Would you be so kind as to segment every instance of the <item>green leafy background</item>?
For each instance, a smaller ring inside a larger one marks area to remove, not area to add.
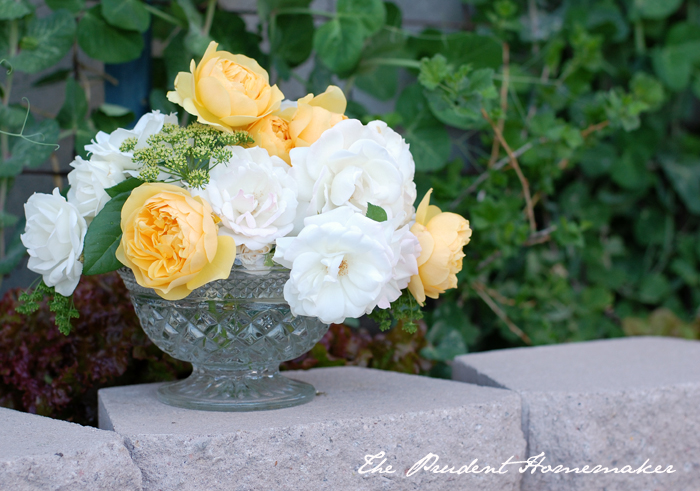
[[[142,33],[150,28],[154,43],[152,109],[178,111],[165,97],[178,71],[187,70],[191,59],[198,59],[212,39],[224,49],[254,57],[288,93],[322,92],[329,83],[341,85],[349,99],[348,114],[366,121],[381,118],[404,135],[415,157],[419,199],[432,187],[434,204],[469,218],[474,234],[466,250],[459,288],[428,304],[425,320],[427,345],[420,347],[420,355],[432,361],[432,375],[448,376],[450,360],[461,352],[642,334],[699,337],[700,253],[700,3],[688,0],[568,0],[549,2],[463,0],[460,17],[440,26],[424,28],[406,22],[400,5],[379,0],[338,0],[334,11],[312,11],[309,0],[258,0],[256,20],[219,8],[215,1],[176,0],[171,2],[51,0],[41,14],[26,0],[0,0],[0,58],[13,73],[3,73],[0,129],[17,136],[2,135],[1,185],[7,191],[17,177],[41,166],[54,151],[54,146],[32,144],[29,140],[58,144],[84,156],[83,147],[100,128],[109,132],[134,118],[125,108],[96,104],[89,85],[109,77],[76,63],[59,65],[66,57],[86,57],[105,63],[122,63],[139,57],[144,47]],[[36,74],[37,87],[65,83],[64,102],[55,115],[31,111],[25,122],[26,103],[13,103],[21,89],[9,83],[17,73]],[[22,258],[19,214],[8,213],[4,193],[0,191],[0,273],[8,274]]]

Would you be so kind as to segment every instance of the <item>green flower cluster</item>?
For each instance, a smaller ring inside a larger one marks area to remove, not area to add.
[[[138,178],[146,182],[162,181],[167,182],[181,181],[194,188],[204,187],[209,181],[209,170],[218,164],[226,162],[233,156],[228,146],[248,146],[255,142],[246,131],[238,131],[231,133],[222,132],[206,125],[193,123],[183,128],[174,124],[165,124],[161,132],[148,138],[146,148],[135,149],[138,141],[133,137],[125,140],[119,149],[124,152],[133,151],[133,161],[142,168]],[[159,178],[163,172],[171,176],[165,179]]]

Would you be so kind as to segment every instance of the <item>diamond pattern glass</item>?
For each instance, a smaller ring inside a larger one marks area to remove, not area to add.
[[[185,380],[160,386],[158,393],[160,400],[171,405],[196,409],[224,411],[245,411],[288,407],[308,402],[316,394],[312,386],[286,378],[279,373],[279,363],[296,358],[311,349],[329,329],[316,318],[292,315],[283,295],[284,286],[289,277],[289,271],[279,266],[265,266],[261,260],[255,265],[243,264],[237,259],[229,278],[212,282],[194,291],[186,298],[176,301],[164,300],[152,290],[138,285],[131,270],[123,268],[119,272],[130,293],[131,299],[144,331],[158,347],[175,358],[193,363],[193,374]],[[271,264],[270,257],[265,257],[264,264]]]

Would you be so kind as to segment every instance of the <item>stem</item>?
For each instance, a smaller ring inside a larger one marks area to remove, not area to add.
[[[531,231],[536,233],[537,227],[534,214],[534,207],[533,205],[528,182],[521,170],[516,156],[504,138],[498,127],[489,116],[487,112],[482,107],[481,112],[484,118],[488,121],[497,137],[508,155],[511,165],[515,171],[521,184],[526,203],[526,209]]]
[[[525,344],[530,345],[532,344],[531,339],[516,325],[512,321],[507,315],[496,303],[491,296],[487,293],[485,285],[478,282],[473,282],[472,286],[475,291],[496,315],[506,324],[510,331],[521,339]]]
[[[500,101],[501,115],[498,122],[498,127],[500,132],[503,132],[508,103],[508,94],[509,78],[510,74],[509,69],[509,44],[504,42],[502,46],[503,58],[503,76],[500,93]],[[491,156],[488,163],[489,168],[493,166],[498,158],[500,147],[500,142],[498,138],[495,138],[492,145]]]
[[[157,8],[156,8],[149,4],[144,2],[143,5],[146,9],[150,13],[166,21],[179,27],[182,27],[182,22],[175,17]]]
[[[638,55],[642,55],[646,53],[645,36],[643,23],[641,19],[640,19],[635,22],[634,26],[635,44],[635,49]]]
[[[376,65],[393,66],[420,69],[421,62],[417,60],[406,59],[400,58],[371,58],[361,63],[365,66],[376,66]]]
[[[476,190],[480,184],[487,180],[491,174],[491,171],[497,171],[504,167],[509,161],[511,157],[507,156],[496,162],[492,169],[485,171],[477,177],[477,178],[469,187],[462,191],[458,197],[447,207],[451,210],[455,210],[463,200],[467,196]],[[529,150],[534,146],[533,142],[528,142],[512,153],[517,158]],[[547,140],[542,137],[538,143],[545,143]]]
[[[208,36],[210,30],[212,25],[215,11],[216,10],[217,0],[209,0],[206,11],[205,22],[202,31],[203,36]]]

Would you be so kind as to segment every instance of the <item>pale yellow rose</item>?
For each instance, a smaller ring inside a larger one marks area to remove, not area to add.
[[[291,165],[290,161],[289,152],[294,146],[289,130],[289,122],[282,117],[276,114],[266,116],[247,129],[250,135],[255,141],[255,145],[259,146],[267,151],[270,156],[277,156],[284,160],[286,163]]]
[[[175,91],[168,92],[167,96],[170,101],[181,106],[189,113],[197,117],[200,123],[212,125],[223,131],[230,131],[247,127],[263,117],[277,110],[284,96],[277,86],[269,86],[269,74],[254,60],[243,55],[235,55],[225,51],[216,51],[218,44],[211,42],[198,65],[192,60],[189,73],[179,72],[175,81]]]
[[[456,275],[462,268],[463,248],[469,241],[472,233],[468,221],[458,214],[447,212],[442,212],[439,207],[429,204],[432,188],[425,195],[416,212],[416,223],[411,227],[411,231],[418,239],[421,246],[421,253],[417,261],[419,273],[411,278],[408,286],[409,290],[420,305],[424,304],[426,297],[436,298],[448,289],[457,287]]]
[[[218,231],[210,205],[199,197],[192,197],[188,191],[171,184],[147,183],[134,189],[122,208],[121,217],[122,238],[116,253],[117,259],[132,270],[139,285],[154,289],[158,295],[167,300],[178,300],[187,296],[191,291],[217,279],[228,279],[236,254],[235,241],[230,237],[217,235]]]
[[[322,133],[339,122],[347,118],[344,114],[347,104],[346,99],[341,89],[336,86],[329,86],[325,92],[317,96],[310,94],[298,100],[296,107],[292,106],[262,118],[247,129],[257,145],[267,150],[270,155],[276,155],[291,165],[289,151],[296,147],[306,147],[318,140]]]
[[[323,132],[343,120],[348,119],[344,114],[347,104],[346,99],[341,89],[336,86],[329,86],[324,93],[314,97],[312,93],[298,100],[296,110],[289,124],[290,136],[295,147],[305,147],[309,146],[318,140]]]

